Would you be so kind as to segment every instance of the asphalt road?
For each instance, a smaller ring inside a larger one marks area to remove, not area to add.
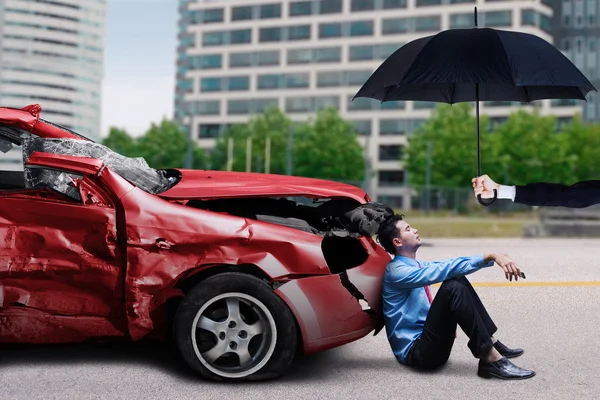
[[[600,337],[597,332],[600,321],[600,240],[556,239],[526,239],[504,240],[493,239],[427,240],[419,252],[422,259],[431,260],[496,251],[505,252],[514,258],[528,277],[517,283],[507,282],[500,268],[496,266],[468,276],[499,328],[497,337],[507,345],[523,347],[526,353],[513,362],[536,371],[536,377],[523,381],[484,380],[476,375],[477,363],[468,350],[466,336],[460,331],[449,363],[439,371],[432,373],[417,372],[398,364],[393,357],[383,331],[376,337],[370,336],[333,350],[297,359],[286,376],[276,381],[248,384],[218,384],[201,381],[191,373],[169,347],[152,345],[133,346],[87,345],[4,349],[0,351],[0,399],[160,399],[281,399],[285,397],[296,399],[473,399],[597,399],[600,392]]]

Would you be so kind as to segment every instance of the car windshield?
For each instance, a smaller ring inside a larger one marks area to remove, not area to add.
[[[41,138],[21,130],[6,126],[0,126],[0,150],[7,152],[14,144],[21,145],[24,164],[34,151],[55,154],[96,158],[102,160],[106,166],[139,188],[149,193],[158,194],[170,189],[176,182],[176,178],[166,170],[158,170],[150,167],[143,158],[131,158],[118,154],[102,144],[96,143],[79,135],[84,140],[74,139],[53,139]],[[63,181],[62,172],[36,168],[28,168],[24,166],[25,187],[29,188],[38,187],[42,185],[53,187],[59,182]]]

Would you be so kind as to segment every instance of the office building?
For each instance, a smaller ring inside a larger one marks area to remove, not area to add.
[[[106,0],[1,0],[0,5],[0,105],[19,108],[36,102],[42,105],[41,117],[55,123],[72,129],[94,140],[100,139],[101,121],[101,85],[103,77],[104,35]],[[0,152],[0,169],[22,169],[20,149],[16,148],[5,154]]]
[[[325,0],[284,0],[222,0],[204,1],[182,0],[180,4],[179,40],[175,97],[175,117],[204,148],[209,149],[214,146],[216,137],[232,124],[247,122],[254,115],[274,103],[294,120],[306,120],[322,107],[335,106],[346,120],[351,120],[359,134],[359,141],[365,148],[375,177],[367,189],[373,198],[398,207],[410,208],[410,198],[407,194],[404,168],[400,161],[409,135],[429,117],[436,103],[411,101],[383,103],[368,99],[351,100],[358,89],[387,56],[409,41],[448,29],[472,27],[474,6],[478,6],[478,26],[521,31],[535,34],[552,43],[551,28],[552,8],[540,0]],[[578,104],[543,101],[535,103],[544,114],[553,113],[566,121],[582,107]],[[495,124],[504,121],[516,105],[505,102],[491,102],[481,104],[481,112],[489,115]]]
[[[580,69],[596,88],[600,89],[600,53],[597,48],[600,38],[600,0],[546,0],[547,4],[553,7],[553,16],[552,20],[553,34],[555,45]],[[589,122],[600,122],[600,95],[595,92],[590,92],[587,96],[587,102],[583,108],[583,118]]]

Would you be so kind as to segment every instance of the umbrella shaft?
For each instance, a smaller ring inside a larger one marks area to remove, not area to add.
[[[477,83],[475,84],[476,98],[476,123],[477,145],[477,177],[481,176],[480,153],[480,137],[479,114],[479,84]]]

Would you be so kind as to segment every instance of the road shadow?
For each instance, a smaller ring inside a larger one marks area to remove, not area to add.
[[[219,384],[215,382],[204,381],[190,369],[180,355],[174,343],[91,343],[44,345],[0,345],[0,376],[2,371],[17,366],[25,367],[29,365],[66,365],[83,364],[145,366],[153,367],[181,380],[192,382]],[[341,366],[335,364],[338,348],[310,355],[297,355],[288,372],[284,377],[288,382],[318,379],[328,376],[327,371]]]
[[[40,365],[40,364],[61,365],[86,364],[94,363],[104,365],[150,366],[185,382],[216,385],[232,383],[220,383],[203,380],[190,369],[180,355],[174,343],[157,343],[98,343],[43,345],[0,345],[0,376],[3,371],[15,366]],[[420,371],[400,364],[392,357],[367,357],[347,358],[341,347],[309,355],[298,354],[289,369],[281,378],[272,381],[255,382],[262,384],[271,382],[275,384],[319,381],[333,379],[342,375],[344,370],[379,371],[383,372],[396,371],[404,375],[446,375],[472,376],[474,371],[472,363],[452,361],[436,371]]]

